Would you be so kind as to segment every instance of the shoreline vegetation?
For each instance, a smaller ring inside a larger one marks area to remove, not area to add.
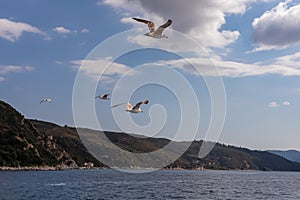
[[[83,144],[77,132],[77,128],[65,126],[60,126],[56,124],[39,120],[27,119],[10,105],[0,100],[0,171],[7,170],[13,171],[22,170],[58,170],[81,169],[111,169],[95,158],[86,148]],[[177,160],[160,170],[214,170],[265,171],[300,171],[300,163],[288,160],[281,156],[265,151],[252,150],[245,148],[216,143],[208,155],[203,158],[199,158],[199,151],[203,143],[208,143],[210,142],[201,140],[191,142],[185,151]],[[111,141],[108,143],[103,140],[99,147],[104,150],[100,152],[104,158],[114,158],[122,152],[116,152],[110,155],[110,151],[105,149],[112,143],[125,151],[143,154],[156,151],[168,145],[171,141],[165,138],[136,137],[132,134],[111,132],[107,131],[103,132],[86,129],[87,133],[91,136],[106,137]],[[127,158],[121,156],[115,160],[125,170],[148,170],[142,169],[144,159],[150,159],[146,156],[137,158],[129,167]],[[154,157],[153,160],[161,159],[170,161],[177,152],[170,148],[160,152],[159,157]],[[186,146],[186,142],[176,142],[176,148],[181,149]]]

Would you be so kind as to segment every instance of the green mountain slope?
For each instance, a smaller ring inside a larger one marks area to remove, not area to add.
[[[0,101],[0,166],[16,167],[21,166],[57,166],[60,168],[69,168],[84,167],[86,163],[92,163],[97,167],[106,167],[100,162],[90,153],[86,149],[78,135],[76,129],[71,127],[62,127],[52,123],[35,120],[30,120],[26,119],[17,111],[5,102]],[[300,163],[290,161],[280,156],[264,151],[255,151],[244,148],[240,148],[217,143],[209,154],[203,158],[199,158],[198,153],[204,141],[193,141],[184,153],[180,157],[165,168],[170,169],[178,168],[189,169],[198,169],[247,170],[267,170],[290,171],[300,171]],[[123,168],[144,166],[143,162],[150,159],[152,161],[161,159],[166,161],[174,159],[174,156],[189,143],[186,142],[177,142],[173,143],[173,148],[164,148],[159,154],[152,157],[147,157],[147,154],[140,154],[129,166],[127,161],[131,158],[124,152],[145,153],[153,152],[169,145],[171,141],[163,138],[143,138],[128,134],[111,132],[103,132],[86,129],[81,129],[86,131],[87,137],[83,141],[94,147],[95,152],[101,148],[100,154],[106,158],[113,160],[117,160],[117,163],[112,162],[110,166],[122,166]],[[111,142],[125,151],[121,152],[120,150],[111,151],[111,146]],[[104,140],[105,135],[110,141],[110,142]],[[110,155],[106,152],[114,152]]]
[[[33,125],[42,133],[49,137],[52,137],[54,142],[63,149],[63,151],[67,152],[70,157],[74,160],[79,167],[84,167],[84,163],[93,162],[95,167],[106,167],[96,159],[87,151],[85,147],[82,143],[77,133],[75,128],[66,127],[61,127],[52,123],[35,120],[30,120]]]
[[[53,154],[47,150],[46,145],[48,138],[44,135],[40,134],[39,132],[32,124],[13,108],[9,105],[1,101],[0,102],[0,162],[0,166],[10,166],[14,167],[23,166],[28,166],[45,165],[54,166],[59,164],[57,160]]]

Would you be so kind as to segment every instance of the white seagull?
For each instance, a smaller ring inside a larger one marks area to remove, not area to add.
[[[172,23],[172,20],[170,19],[164,24],[160,26],[156,29],[155,23],[151,21],[145,19],[135,18],[131,18],[139,22],[143,22],[143,23],[147,24],[150,32],[149,32],[145,34],[144,35],[159,39],[162,38],[169,38],[166,35],[162,34],[165,28],[169,27]]]
[[[106,94],[102,95],[99,95],[94,98],[99,98],[105,100],[109,100],[110,99],[109,96],[111,94]]]
[[[52,99],[48,98],[46,98],[42,100],[41,99],[40,104],[44,102],[46,102],[51,103],[52,101]]]
[[[132,106],[129,102],[118,104],[111,107],[116,107],[122,105],[126,105],[127,107],[126,111],[125,109],[126,112],[137,113],[143,112],[140,107],[143,104],[148,104],[149,102],[149,100],[146,100],[142,101],[138,103],[134,106]]]

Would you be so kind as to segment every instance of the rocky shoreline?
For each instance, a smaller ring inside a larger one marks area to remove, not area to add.
[[[0,166],[0,171],[55,171],[72,170],[79,170],[96,169],[109,169],[107,168],[101,168],[95,167],[91,168],[85,167],[73,167],[53,166],[30,166],[16,167]]]
[[[55,166],[28,166],[16,167],[0,166],[0,171],[54,171],[73,170],[87,170],[91,169],[100,170],[106,169],[110,169],[112,168],[102,167],[75,167],[59,166],[53,167]],[[201,171],[204,170],[208,170],[204,168],[201,168],[189,169],[178,167],[174,168],[163,168],[158,170],[197,170]],[[149,170],[153,170],[152,167],[151,169],[147,169]],[[138,170],[136,169],[131,169],[134,170]],[[127,168],[126,168],[127,170],[129,169]],[[143,169],[138,169],[141,170]]]
[[[19,167],[15,167],[1,166],[0,169],[0,171],[49,171],[60,170],[60,168],[59,167],[47,166],[33,166]]]

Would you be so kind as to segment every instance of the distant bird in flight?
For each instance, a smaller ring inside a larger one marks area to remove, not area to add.
[[[133,113],[138,113],[143,112],[140,107],[143,104],[148,104],[149,102],[149,100],[146,100],[142,101],[138,103],[134,106],[132,106],[129,102],[125,103],[118,104],[111,107],[116,107],[122,105],[126,105],[127,109],[125,111]]]
[[[46,98],[42,100],[41,99],[40,104],[44,102],[52,103],[51,102],[53,101],[49,98]]]
[[[102,95],[99,95],[94,98],[99,98],[105,100],[109,100],[110,99],[109,96],[111,94],[106,94]]]
[[[151,21],[145,19],[135,18],[131,18],[139,22],[143,22],[143,23],[147,24],[150,32],[149,32],[145,34],[144,35],[159,39],[162,38],[169,38],[166,35],[162,34],[165,28],[169,27],[172,23],[172,20],[170,19],[164,24],[160,26],[156,29],[155,23]]]

